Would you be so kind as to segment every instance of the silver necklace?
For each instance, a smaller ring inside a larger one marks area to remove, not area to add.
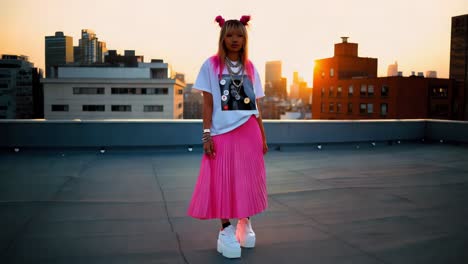
[[[235,87],[240,89],[240,87],[242,86],[244,79],[243,68],[242,66],[239,70],[239,72],[235,73],[228,68],[228,72],[230,76],[231,82]],[[235,80],[234,76],[239,76],[240,75],[240,82],[241,83],[237,84],[233,81]]]
[[[229,64],[228,65],[234,68],[236,68],[240,66],[241,65],[242,65],[241,61],[240,60],[236,61],[235,65],[233,60],[232,62],[228,57],[225,57],[225,61]]]
[[[227,66],[229,73],[233,74],[234,75],[239,75],[243,69],[243,66],[241,62],[239,60],[238,63],[234,65],[232,61],[230,61],[226,56],[225,60],[227,63],[226,67]],[[232,68],[238,68],[237,71]]]

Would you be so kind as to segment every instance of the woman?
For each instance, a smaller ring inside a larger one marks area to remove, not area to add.
[[[263,156],[268,150],[261,116],[258,101],[264,94],[258,72],[248,57],[248,37],[246,28],[251,16],[244,16],[239,20],[230,20],[226,21],[219,15],[216,20],[221,28],[217,54],[206,60],[202,66],[199,74],[193,87],[203,92],[203,132],[202,137],[204,153],[201,163],[199,175],[188,211],[189,216],[201,219],[220,218],[222,227],[218,235],[217,250],[227,258],[237,258],[241,256],[241,246],[251,248],[255,246],[256,237],[251,225],[250,217],[263,211],[267,206],[267,195],[265,169]],[[234,218],[239,218],[236,229],[229,221]]]

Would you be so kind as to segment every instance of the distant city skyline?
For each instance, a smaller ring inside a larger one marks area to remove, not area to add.
[[[359,44],[359,56],[378,58],[378,76],[386,76],[388,66],[398,60],[398,69],[406,76],[413,72],[437,71],[438,78],[448,78],[449,65],[451,17],[468,13],[468,5],[465,0],[444,1],[440,0],[425,1],[419,0],[409,2],[401,0],[382,2],[366,0],[348,1],[344,0],[320,1],[291,0],[284,4],[273,7],[267,0],[224,2],[211,0],[197,1],[179,1],[176,8],[172,2],[140,1],[123,1],[117,2],[104,0],[97,2],[88,0],[74,1],[47,0],[40,2],[29,0],[5,0],[0,3],[0,8],[4,11],[0,19],[0,54],[25,54],[38,68],[45,69],[44,37],[54,35],[57,30],[73,38],[73,45],[77,47],[82,28],[94,30],[99,37],[107,42],[107,48],[118,51],[133,50],[144,56],[146,61],[153,59],[163,59],[172,65],[175,71],[185,74],[187,82],[193,82],[204,59],[216,52],[219,27],[213,22],[215,15],[222,15],[227,19],[236,18],[249,13],[252,17],[249,33],[250,56],[264,80],[266,61],[281,60],[283,67],[283,76],[288,79],[288,88],[292,81],[293,72],[297,71],[311,85],[314,60],[333,56],[333,44],[340,43],[340,36],[348,36],[350,42]]]

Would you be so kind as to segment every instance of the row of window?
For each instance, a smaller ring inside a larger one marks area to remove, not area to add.
[[[370,96],[368,97],[374,96],[375,91],[374,89],[374,85],[370,85],[362,84],[360,88],[360,96]],[[328,90],[328,97],[339,97],[343,95],[343,90],[342,86],[338,86],[335,93],[335,89],[334,86],[330,86]],[[383,85],[380,90],[380,95],[383,97],[387,97],[389,94],[389,86],[385,85]],[[354,86],[349,84],[347,92],[347,96],[350,97],[354,96]],[[324,97],[326,93],[326,88],[322,86],[321,93],[321,97]]]
[[[342,72],[338,72],[338,75],[342,77],[340,78],[350,78],[358,76],[366,76],[370,75],[366,72],[364,71],[356,71],[348,72],[350,71],[346,71]],[[334,67],[329,69],[329,74],[330,78],[333,78],[335,75]],[[323,70],[321,73],[321,77],[324,78],[326,75],[325,71]]]
[[[168,88],[111,88],[111,94],[132,94],[136,95],[159,94],[167,95],[169,90]],[[103,87],[74,87],[73,90],[73,94],[84,94],[88,95],[105,94],[105,88]],[[178,94],[183,94],[183,89],[178,89]]]
[[[106,105],[82,105],[82,111],[87,112],[104,112],[106,107],[104,106]],[[114,112],[132,112],[132,106],[130,105],[111,105],[111,111]],[[164,110],[164,106],[162,105],[144,105],[143,111],[146,112],[163,112]],[[68,112],[69,110],[69,105],[51,105],[51,111],[56,112]],[[181,102],[178,107],[181,108],[182,106]]]
[[[446,98],[448,97],[448,88],[446,87],[440,87],[436,88],[432,88],[431,91],[431,97]]]
[[[370,114],[374,113],[374,104],[372,103],[360,103],[359,108],[359,113],[362,114]],[[343,113],[342,104],[340,103],[329,103],[328,110],[329,113]],[[380,115],[382,116],[386,116],[388,112],[388,105],[387,103],[384,103],[380,104]],[[347,107],[347,111],[345,111],[349,114],[353,114],[353,104],[348,102]],[[322,113],[326,113],[326,107],[325,103],[321,103],[321,111]]]

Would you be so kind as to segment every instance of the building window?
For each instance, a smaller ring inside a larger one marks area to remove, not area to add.
[[[447,117],[449,114],[449,105],[447,104],[436,104],[430,106],[430,112],[431,116],[438,117]]]
[[[360,96],[366,96],[366,94],[367,88],[365,84],[362,84],[360,90]]]
[[[183,89],[178,89],[178,93],[179,95],[183,94]]]
[[[369,85],[367,91],[367,95],[369,96],[373,96],[374,94],[374,87],[373,85]]]
[[[342,94],[342,88],[343,87],[339,86],[337,88],[337,97],[340,97]]]
[[[448,96],[448,88],[446,87],[438,87],[436,88],[432,88],[431,92],[431,96],[434,97],[443,98],[447,98]]]
[[[69,105],[51,105],[51,111],[56,112],[68,112],[69,110]]]
[[[183,107],[183,104],[181,103],[179,103],[178,106],[179,109]]]
[[[334,91],[334,87],[332,85],[329,90],[329,97],[333,97],[334,95],[333,96]]]
[[[334,77],[334,68],[330,68],[330,77]]]
[[[136,95],[141,94],[164,94],[164,95],[168,94],[168,88],[111,88],[111,94],[132,94]]]
[[[352,97],[353,95],[354,90],[353,85],[350,85],[348,88],[348,97]]]
[[[144,105],[144,112],[163,112],[164,110],[163,105]]]
[[[167,95],[168,93],[168,88],[148,88],[148,94],[163,94]]]
[[[387,116],[388,109],[388,105],[386,103],[382,103],[381,105],[381,109],[380,113],[381,111],[381,116]]]
[[[369,114],[373,113],[373,105],[374,104],[371,103],[367,104],[367,113],[369,113]]]
[[[321,103],[321,113],[325,113],[325,103]]]
[[[105,110],[105,105],[83,105],[82,107],[82,111],[91,112],[104,112]]]
[[[325,87],[322,87],[321,90],[321,97],[324,97],[325,91]]]
[[[348,108],[347,112],[350,114],[353,112],[352,107],[353,107],[352,103],[348,103]]]
[[[112,105],[111,107],[111,111],[114,112],[131,112],[131,105]]]
[[[337,108],[336,112],[339,113],[343,112],[342,111],[342,104],[341,103],[337,103]]]
[[[363,103],[361,103],[360,106],[360,114],[365,114],[367,111],[367,105]]]
[[[93,94],[104,94],[105,90],[105,88],[99,87],[73,87],[73,94]]]
[[[329,103],[329,111],[330,113],[334,112],[334,103]]]
[[[384,84],[381,88],[381,96],[383,97],[387,97],[389,92],[389,86],[385,85]]]

